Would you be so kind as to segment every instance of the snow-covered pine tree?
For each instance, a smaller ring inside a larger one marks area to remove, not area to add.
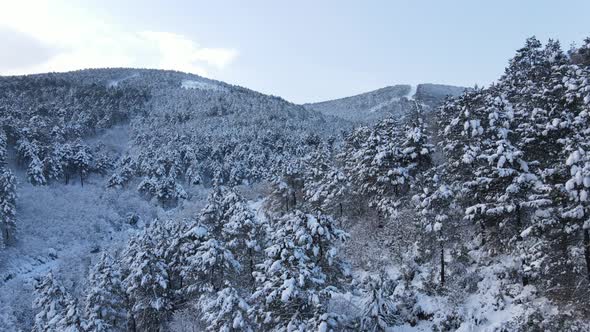
[[[112,169],[114,162],[112,157],[106,150],[104,144],[99,144],[92,149],[94,150],[92,153],[94,157],[94,161],[92,167],[90,171],[98,174],[105,175]]]
[[[82,321],[81,317],[78,303],[77,299],[69,297],[67,301],[64,312],[63,317],[58,323],[57,327],[58,331],[69,332],[87,332],[83,327],[84,323]]]
[[[78,141],[73,148],[75,152],[73,156],[72,162],[79,176],[81,185],[82,187],[84,183],[84,180],[88,175],[92,167],[92,162],[93,158],[92,151],[90,147],[80,141]]]
[[[35,185],[43,185],[47,184],[47,180],[44,174],[44,166],[41,160],[37,156],[33,156],[28,165],[27,172],[28,181]]]
[[[169,268],[165,255],[165,239],[161,237],[149,227],[145,230],[139,239],[131,241],[124,255],[124,278],[123,283],[131,305],[131,325],[142,331],[158,331],[163,320],[170,312],[172,304],[172,290],[170,289]]]
[[[198,296],[198,286],[194,285],[196,279],[198,278],[193,266],[193,259],[202,243],[206,238],[208,231],[202,224],[196,223],[186,224],[186,229],[183,229],[174,244],[170,247],[172,251],[171,260],[171,281],[178,294],[178,302],[182,303],[196,299]]]
[[[143,194],[148,198],[155,197],[162,206],[169,208],[176,206],[179,200],[187,197],[187,194],[183,187],[171,176],[144,178],[138,186],[138,191]]]
[[[374,332],[379,331],[384,332],[389,330],[399,319],[395,301],[393,297],[395,288],[395,284],[393,280],[389,279],[383,272],[375,276],[369,276],[362,280],[360,287],[364,294],[363,305],[363,310],[360,319],[360,325],[359,327],[361,331],[369,331]]]
[[[66,142],[65,143],[57,144],[54,149],[54,153],[55,157],[59,162],[60,168],[64,178],[65,184],[69,184],[70,178],[76,171],[74,160],[75,153],[73,147],[70,143]]]
[[[190,293],[201,293],[209,291],[218,292],[228,281],[235,282],[240,275],[243,264],[247,267],[243,283],[251,284],[252,277],[246,274],[251,274],[259,248],[260,227],[244,201],[235,191],[221,186],[215,186],[208,198],[207,205],[203,209],[197,222],[181,241],[185,243],[182,263],[184,282]],[[191,238],[195,241],[195,245],[189,246]]]
[[[565,97],[568,102],[568,108],[571,112],[572,118],[570,122],[571,133],[566,142],[564,151],[568,154],[565,163],[567,171],[565,178],[564,188],[570,198],[563,212],[563,216],[566,220],[566,233],[572,234],[576,233],[580,234],[575,241],[578,248],[584,252],[583,257],[587,278],[590,282],[590,223],[587,219],[590,215],[590,201],[589,197],[590,191],[590,126],[590,69],[586,68],[582,69],[573,66],[565,74],[562,81],[566,88]]]
[[[588,37],[584,39],[583,44],[579,48],[575,48],[571,50],[570,54],[573,64],[574,64],[587,67],[590,66],[590,37]]]
[[[297,199],[303,186],[303,170],[304,166],[302,161],[298,159],[294,159],[292,162],[288,162],[281,166],[281,171],[272,180],[273,190],[271,194],[271,208],[278,211],[281,210],[285,213],[294,209],[297,207],[298,199]]]
[[[16,179],[10,170],[0,165],[0,229],[1,233],[0,240],[0,249],[14,240],[16,228]]]
[[[61,321],[66,318],[70,303],[70,299],[63,286],[56,281],[52,272],[49,272],[46,276],[41,279],[35,287],[33,305],[33,309],[38,311],[35,317],[34,325],[32,329],[33,332],[60,332],[63,326]]]
[[[138,186],[138,191],[143,194],[148,198],[155,198],[166,208],[170,208],[176,206],[179,200],[187,198],[187,194],[181,184],[176,181],[180,175],[182,167],[179,155],[173,151],[167,151],[165,156],[158,157],[152,165],[150,160],[145,160],[139,163],[139,167],[146,175],[142,181]]]
[[[342,279],[347,273],[345,266],[337,255],[337,245],[347,237],[346,233],[336,228],[334,220],[330,217],[319,214],[312,215],[296,210],[271,224],[270,245],[265,250],[267,256],[265,261],[259,265],[256,275],[258,286],[253,296],[255,303],[254,318],[257,324],[261,324],[263,330],[276,331],[304,331],[316,329],[321,325],[325,326],[327,320],[319,318],[328,313],[327,302],[331,293],[342,287]]]
[[[224,193],[222,193],[221,210],[220,219],[214,223],[223,225],[220,236],[227,245],[228,249],[231,251],[241,267],[239,277],[239,284],[248,288],[253,289],[255,280],[253,274],[256,266],[262,258],[262,248],[265,243],[264,225],[260,221],[254,214],[243,197],[234,189],[226,188]],[[212,221],[201,220],[203,223]]]
[[[203,295],[199,301],[199,305],[202,312],[203,320],[208,324],[207,329],[210,331],[217,331],[238,332],[236,331],[252,332],[258,330],[257,325],[251,321],[250,314],[252,309],[247,300],[240,293],[240,289],[232,286],[227,286],[214,293]]]
[[[304,176],[303,198],[310,206],[312,210],[319,210],[325,213],[338,214],[341,218],[344,212],[343,201],[347,194],[350,185],[346,176],[343,171],[336,166],[330,153],[326,146],[323,146],[319,149],[315,150],[309,158]]]
[[[129,155],[123,155],[117,162],[115,166],[115,170],[109,179],[108,184],[109,187],[116,187],[120,188],[127,184],[133,177],[136,173],[136,163],[133,158]]]
[[[443,167],[437,167],[426,173],[422,185],[423,192],[414,196],[413,199],[416,205],[416,218],[418,222],[417,226],[421,232],[421,246],[424,251],[431,251],[433,260],[438,262],[439,270],[439,284],[441,287],[445,285],[446,275],[445,271],[446,267],[445,252],[446,247],[455,242],[457,223],[461,215],[456,206],[454,201],[455,195],[451,187],[444,183]]]
[[[0,129],[0,168],[2,168],[6,166],[7,160],[7,153],[8,155],[7,149],[8,145],[7,144],[7,140],[8,140],[5,132],[1,127]]]
[[[113,258],[108,253],[104,253],[89,275],[87,292],[85,306],[85,331],[90,332],[125,331],[127,322],[126,294],[123,287],[118,265]]]
[[[344,152],[345,168],[347,174],[352,180],[356,190],[360,197],[368,200],[368,206],[377,210],[381,219],[396,216],[399,210],[406,201],[413,186],[416,175],[430,167],[433,148],[429,142],[429,137],[419,109],[415,109],[407,125],[391,118],[387,118],[378,122],[373,128],[360,128],[348,137],[348,142]]]
[[[526,225],[523,219],[524,207],[537,179],[530,171],[522,151],[514,143],[514,110],[510,102],[503,97],[498,87],[476,91],[446,105],[441,116],[444,120],[441,127],[445,128],[442,134],[445,139],[443,151],[447,160],[445,173],[452,175],[451,185],[461,189],[462,199],[466,207],[464,216],[480,227],[482,242],[491,241],[510,241],[511,237],[523,231]],[[498,232],[508,231],[507,236],[494,236]]]

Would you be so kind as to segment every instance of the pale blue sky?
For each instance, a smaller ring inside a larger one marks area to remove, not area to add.
[[[501,75],[508,60],[528,36],[535,35],[544,42],[549,38],[559,39],[566,50],[572,42],[581,42],[583,38],[590,35],[590,1],[310,1],[165,1],[143,0],[31,1],[23,4],[8,0],[0,0],[4,14],[0,14],[0,43],[9,45],[10,51],[0,56],[0,75],[53,70],[57,71],[101,66],[140,66],[191,71],[263,92],[278,95],[295,102],[310,102],[342,97],[394,84],[430,82],[459,85],[488,84]]]

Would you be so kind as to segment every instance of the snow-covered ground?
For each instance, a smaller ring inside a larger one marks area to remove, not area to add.
[[[2,319],[18,322],[18,326],[33,326],[32,294],[36,279],[45,275],[50,271],[54,271],[66,288],[76,296],[80,296],[88,270],[104,250],[116,250],[124,244],[129,236],[156,218],[192,218],[203,207],[208,190],[198,187],[186,188],[191,198],[175,209],[165,210],[141,197],[136,190],[137,183],[131,184],[125,189],[111,189],[106,187],[107,177],[93,175],[84,181],[83,187],[75,177],[68,185],[61,183],[52,183],[46,186],[33,186],[27,181],[25,172],[15,166],[13,158],[9,162],[17,177],[17,218],[18,222],[17,243],[0,252],[0,331],[4,331],[2,327]],[[128,140],[127,126],[118,126],[88,140],[92,144],[100,142],[118,154],[127,148]],[[134,225],[129,223],[131,215],[139,216],[139,222]]]
[[[116,79],[108,81],[107,86],[108,87],[113,88],[118,87],[119,83],[129,79],[139,77],[140,75],[139,73],[135,73],[128,76],[118,79]]]
[[[136,213],[144,220],[150,220],[157,215],[156,209],[132,191],[105,190],[105,179],[98,177],[88,178],[83,188],[78,182],[69,185],[53,184],[46,186],[34,186],[26,182],[21,173],[19,177],[18,194],[19,199],[17,210],[18,223],[17,244],[0,253],[0,304],[4,312],[14,311],[20,314],[19,319],[24,321],[22,326],[31,326],[26,321],[32,317],[31,312],[32,291],[36,278],[44,275],[50,270],[58,271],[67,288],[78,292],[80,283],[92,261],[100,251],[114,244],[122,243],[135,228],[126,222],[129,213]]]
[[[191,80],[183,80],[181,84],[181,87],[185,89],[196,89],[203,90],[222,91],[227,90],[223,87],[217,84],[207,82]]]
[[[408,93],[407,98],[410,100],[414,100],[415,94],[416,96],[417,89],[417,85],[410,85],[411,88],[410,89]]]

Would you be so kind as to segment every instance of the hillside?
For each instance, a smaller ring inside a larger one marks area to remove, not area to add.
[[[422,104],[424,108],[432,109],[437,106],[447,97],[454,97],[459,95],[466,89],[460,87],[432,84],[420,84],[416,86],[406,85],[399,85],[391,86],[349,97],[321,102],[304,104],[305,109],[318,111],[323,114],[341,118],[350,121],[357,123],[371,123],[384,117],[389,116],[403,116],[410,111],[416,102]]]
[[[123,68],[86,70],[59,74],[54,73],[0,78],[0,169],[7,170],[0,184],[15,183],[16,200],[4,201],[3,232],[0,254],[0,284],[1,294],[0,322],[21,327],[33,325],[32,292],[36,280],[51,270],[59,274],[64,283],[81,287],[89,266],[105,248],[115,248],[124,244],[128,236],[158,217],[192,214],[203,204],[204,194],[214,181],[235,185],[273,179],[294,158],[299,158],[332,135],[337,137],[347,124],[277,98],[195,75],[168,71]],[[15,218],[8,217],[15,206]]]

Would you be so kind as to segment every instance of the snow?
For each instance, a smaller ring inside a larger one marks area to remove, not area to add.
[[[433,227],[433,231],[437,232],[441,230],[442,228],[442,223],[438,222],[436,222]]]
[[[185,89],[194,89],[214,91],[226,91],[226,88],[223,87],[217,84],[202,81],[190,80],[183,80],[181,83],[181,87]]]
[[[381,110],[387,106],[400,101],[401,98],[397,97],[394,97],[389,100],[382,102],[372,107],[368,110],[368,113],[373,113],[377,112]]]
[[[414,100],[417,90],[417,85],[410,85],[410,89],[406,97],[410,100]]]
[[[114,79],[107,82],[107,87],[111,88],[115,88],[118,87],[119,83],[134,78],[139,77],[140,75],[139,73],[135,73],[128,76],[118,79]]]
[[[18,188],[18,244],[0,253],[0,264],[3,268],[0,277],[0,311],[5,310],[4,305],[23,312],[30,312],[32,288],[34,284],[34,279],[43,276],[50,270],[60,270],[60,278],[67,280],[66,285],[81,285],[89,264],[97,256],[96,249],[101,250],[115,243],[121,243],[134,230],[125,223],[128,212],[133,211],[150,220],[155,212],[149,204],[132,192],[105,191],[102,178],[89,178],[84,187],[74,184],[66,186],[61,184],[51,184],[47,186],[33,186],[25,181],[20,175]],[[14,296],[14,292],[26,292],[26,295]]]

